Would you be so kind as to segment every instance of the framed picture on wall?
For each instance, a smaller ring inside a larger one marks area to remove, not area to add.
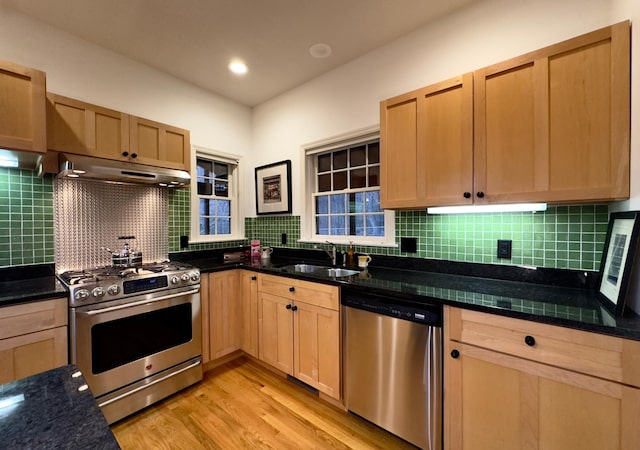
[[[598,294],[605,307],[615,315],[622,315],[624,308],[638,243],[638,237],[640,229],[639,211],[611,213],[607,233],[600,268]]]
[[[291,160],[286,160],[255,168],[256,196],[256,210],[258,215],[291,213],[292,207],[291,166]]]

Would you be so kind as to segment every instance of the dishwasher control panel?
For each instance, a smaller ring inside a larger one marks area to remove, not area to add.
[[[349,293],[343,293],[341,301],[343,306],[359,309],[383,315],[411,321],[433,326],[442,326],[442,305],[431,304],[417,305],[410,304],[404,300],[375,294],[347,292]]]

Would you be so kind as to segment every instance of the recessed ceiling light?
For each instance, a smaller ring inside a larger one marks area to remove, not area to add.
[[[322,43],[316,43],[309,48],[309,52],[312,57],[317,58],[325,58],[331,55],[332,49],[328,44]]]
[[[228,66],[230,71],[236,74],[241,75],[245,74],[249,71],[245,63],[235,60],[237,61],[232,61]]]

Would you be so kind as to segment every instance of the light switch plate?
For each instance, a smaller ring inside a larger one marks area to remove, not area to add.
[[[511,259],[512,255],[512,240],[497,240],[497,257],[503,259]]]

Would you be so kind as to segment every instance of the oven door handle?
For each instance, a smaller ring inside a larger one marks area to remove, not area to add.
[[[95,315],[128,308],[132,307],[156,302],[174,298],[199,293],[199,288],[187,291],[174,294],[151,299],[142,300],[135,302],[126,303],[110,307],[92,310],[84,312],[80,312],[80,314],[87,315]]]
[[[97,405],[101,408],[111,403],[115,402],[142,390],[143,390],[177,375],[193,368],[201,364],[201,359],[175,372],[170,373],[147,384],[139,386],[133,390],[129,391],[110,399],[109,399]]]

